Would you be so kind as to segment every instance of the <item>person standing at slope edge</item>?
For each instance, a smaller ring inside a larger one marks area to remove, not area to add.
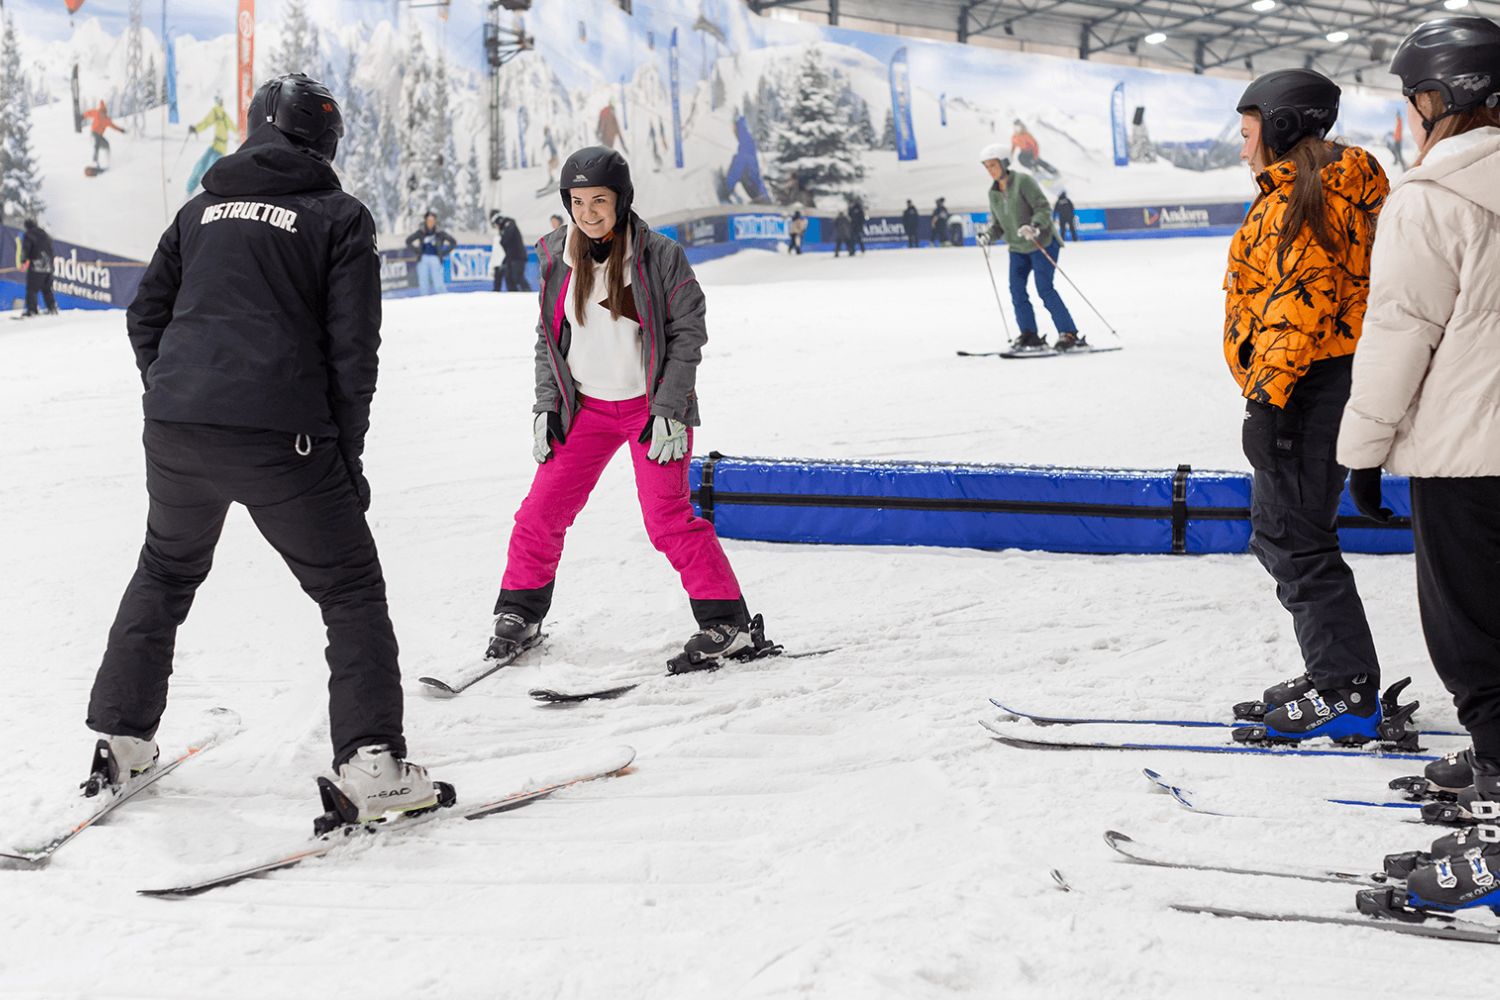
[[[1407,906],[1443,910],[1500,904],[1500,747],[1500,390],[1500,54],[1500,26],[1481,16],[1439,18],[1417,27],[1397,48],[1391,66],[1409,100],[1412,134],[1420,139],[1420,155],[1392,193],[1383,214],[1372,267],[1369,306],[1338,442],[1338,460],[1352,468],[1351,492],[1361,512],[1382,521],[1379,468],[1410,477],[1418,600],[1427,650],[1474,742],[1470,751],[1428,764],[1426,778],[1437,790],[1453,792],[1481,826],[1440,839],[1407,881]]]
[[[187,202],[164,233],[127,315],[127,329],[143,379],[148,507],[146,541],[119,608],[90,697],[87,725],[99,734],[91,787],[116,786],[155,766],[157,729],[167,703],[176,634],[208,572],[230,503],[239,502],[321,610],[328,636],[329,712],[336,783],[321,779],[325,810],[348,823],[434,808],[440,796],[423,768],[404,761],[403,696],[382,570],[365,515],[370,499],[361,459],[375,385],[381,316],[379,263],[372,217],[360,202],[342,191],[331,163],[344,130],[338,103],[323,85],[299,74],[271,80],[253,96],[246,144],[208,169],[204,192]]]
[[[1239,101],[1243,154],[1261,191],[1231,243],[1226,278],[1225,358],[1246,402],[1242,433],[1243,449],[1253,468],[1251,549],[1275,581],[1278,599],[1291,615],[1303,662],[1301,675],[1268,688],[1262,696],[1267,739],[1289,741],[1318,737],[1364,741],[1376,738],[1381,716],[1379,663],[1363,605],[1339,545],[1336,516],[1347,470],[1335,460],[1335,447],[1366,307],[1376,217],[1390,186],[1373,154],[1326,139],[1339,113],[1340,88],[1323,75],[1303,68],[1272,71],[1252,82]]]
[[[571,154],[562,167],[559,189],[574,225],[547,235],[537,246],[542,269],[532,453],[539,466],[529,492],[515,516],[488,658],[511,659],[535,643],[550,607],[565,535],[611,458],[623,444],[629,449],[647,534],[680,575],[699,629],[668,667],[673,673],[715,667],[727,658],[747,658],[776,649],[764,637],[761,616],[752,618],[711,523],[693,514],[688,481],[692,426],[699,424],[695,374],[706,338],[706,299],[679,244],[652,231],[632,210],[633,186],[625,157],[605,147],[588,147]]]
[[[440,227],[436,212],[428,211],[424,217],[422,226],[407,238],[405,246],[418,256],[416,265],[420,294],[425,296],[444,291],[443,262],[457,245],[456,239]]]
[[[1013,349],[1039,353],[1049,349],[1039,334],[1037,320],[1027,289],[1028,278],[1034,278],[1038,294],[1057,328],[1056,351],[1088,349],[1087,341],[1077,333],[1077,327],[1053,282],[1061,247],[1052,218],[1052,208],[1036,179],[1028,174],[1011,171],[1001,144],[990,144],[981,151],[981,162],[993,180],[989,195],[991,225],[975,236],[984,245],[1003,238],[1009,252],[1009,288],[1020,334]]]

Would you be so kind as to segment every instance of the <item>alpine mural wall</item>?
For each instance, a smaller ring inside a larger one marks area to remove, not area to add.
[[[1088,231],[1225,224],[1254,193],[1251,178],[1238,161],[1237,99],[1241,82],[828,28],[755,16],[738,0],[636,0],[628,13],[612,0],[535,0],[530,11],[496,14],[499,29],[530,44],[494,71],[486,52],[488,1],[455,0],[447,7],[382,0],[144,0],[133,23],[128,0],[6,0],[0,70],[0,191],[7,225],[34,211],[55,237],[111,261],[148,258],[160,232],[215,160],[243,138],[243,104],[256,82],[295,69],[320,77],[342,96],[348,130],[337,163],[346,187],[370,205],[384,245],[396,249],[430,208],[463,242],[488,241],[491,211],[516,218],[529,242],[550,227],[549,216],[561,210],[555,172],[572,148],[599,143],[620,149],[634,164],[639,210],[665,223],[740,214],[773,219],[796,208],[827,217],[857,194],[875,219],[899,219],[910,199],[927,222],[939,197],[956,216],[984,209],[987,179],[976,160],[979,148],[997,140],[1054,195],[1067,189]],[[1393,169],[1400,152],[1399,99],[1346,94],[1338,134],[1372,149]],[[755,223],[755,239],[776,238],[775,222]]]

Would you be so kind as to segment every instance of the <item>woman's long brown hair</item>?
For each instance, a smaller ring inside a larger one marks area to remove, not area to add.
[[[1276,248],[1280,260],[1295,246],[1305,227],[1309,230],[1314,241],[1332,256],[1340,254],[1343,248],[1338,236],[1329,225],[1322,179],[1322,169],[1340,159],[1348,147],[1314,136],[1304,136],[1281,159],[1289,161],[1297,168]],[[1280,162],[1266,146],[1262,155],[1269,164]]]
[[[1424,138],[1419,155],[1413,165],[1413,169],[1421,165],[1427,154],[1438,141],[1484,127],[1500,127],[1500,109],[1481,106],[1474,109],[1456,114],[1436,122],[1431,132]],[[1418,110],[1429,120],[1442,113],[1443,105],[1441,95],[1435,91],[1424,91],[1416,95]]]
[[[575,312],[580,323],[586,322],[586,310],[593,291],[595,271],[591,248],[594,243],[575,223],[570,240],[570,260],[573,270],[572,278]],[[610,249],[606,270],[607,303],[612,318],[618,321],[625,303],[625,256],[628,239],[626,231],[614,231],[609,240]]]

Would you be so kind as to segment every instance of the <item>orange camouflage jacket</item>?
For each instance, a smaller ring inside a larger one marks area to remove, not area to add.
[[[1280,161],[1256,177],[1261,192],[1231,243],[1224,287],[1226,292],[1225,357],[1244,397],[1284,408],[1297,381],[1313,362],[1353,354],[1359,338],[1367,302],[1374,219],[1389,192],[1389,182],[1374,156],[1353,146],[1321,171],[1330,232],[1343,247],[1342,253],[1330,255],[1306,230],[1282,258],[1276,249],[1297,169],[1291,161]]]

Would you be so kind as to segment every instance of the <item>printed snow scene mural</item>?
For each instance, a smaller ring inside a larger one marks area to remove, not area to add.
[[[0,193],[7,227],[34,211],[56,237],[138,260],[148,258],[160,233],[215,160],[243,140],[240,102],[260,81],[297,69],[321,78],[342,98],[347,129],[336,164],[345,185],[371,208],[386,246],[397,246],[430,208],[460,240],[489,240],[492,212],[514,217],[529,241],[544,233],[560,209],[556,172],[569,151],[593,143],[618,148],[633,163],[639,211],[664,224],[729,212],[832,212],[857,196],[873,215],[899,215],[908,198],[927,211],[940,196],[955,213],[984,210],[987,179],[977,161],[979,148],[998,141],[1054,195],[1065,189],[1080,207],[1149,206],[1243,202],[1254,190],[1238,158],[1236,102],[1244,83],[766,19],[734,0],[636,0],[628,14],[611,0],[537,0],[522,13],[466,0],[443,6],[364,0],[7,0],[0,62]],[[1390,166],[1399,99],[1346,93],[1338,134],[1374,150]]]

